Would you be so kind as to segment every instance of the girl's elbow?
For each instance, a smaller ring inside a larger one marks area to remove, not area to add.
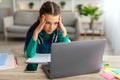
[[[32,58],[34,56],[31,55],[27,55],[28,58]]]
[[[32,53],[28,53],[25,55],[29,58],[31,58],[35,55],[30,54]]]

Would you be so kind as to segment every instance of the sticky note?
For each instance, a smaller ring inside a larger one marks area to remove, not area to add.
[[[105,67],[104,72],[113,72],[111,71],[116,69],[113,68],[106,68]]]
[[[120,74],[120,69],[114,69],[116,70],[113,70],[111,71],[117,74]]]
[[[120,74],[114,76],[119,79],[120,79]]]
[[[100,75],[106,79],[109,80],[111,80],[116,77],[115,76],[114,74],[110,72],[105,72],[107,73],[101,73]]]

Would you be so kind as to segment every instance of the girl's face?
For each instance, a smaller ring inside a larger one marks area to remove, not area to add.
[[[46,23],[43,29],[47,34],[51,34],[54,30],[56,30],[59,24],[59,21],[60,15],[56,15],[56,16],[48,14],[45,14],[45,17]]]

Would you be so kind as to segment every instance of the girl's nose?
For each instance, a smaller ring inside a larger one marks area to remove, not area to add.
[[[49,27],[49,29],[52,29],[53,25],[52,23]]]

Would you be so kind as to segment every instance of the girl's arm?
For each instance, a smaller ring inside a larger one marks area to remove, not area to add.
[[[40,23],[39,24],[36,28],[33,33],[33,35],[31,39],[27,48],[26,53],[28,57],[33,57],[35,55],[37,46],[37,42],[39,33],[41,32],[46,22],[45,20],[45,16],[43,15],[44,16],[40,17],[39,18]]]
[[[65,37],[67,36],[67,32],[65,28],[62,23],[61,19],[61,15],[59,18],[59,23],[58,27],[62,32],[62,36]]]
[[[58,42],[69,42],[69,38],[67,33],[66,31],[66,36],[63,36],[62,32],[61,31],[58,37]]]
[[[33,38],[33,36],[30,41],[26,50],[26,53],[27,57],[31,58],[32,57],[35,55],[37,46],[37,40],[36,42]]]
[[[39,16],[40,23],[35,30],[33,34],[33,39],[36,41],[38,38],[39,33],[41,32],[46,22],[44,14],[41,19]]]

